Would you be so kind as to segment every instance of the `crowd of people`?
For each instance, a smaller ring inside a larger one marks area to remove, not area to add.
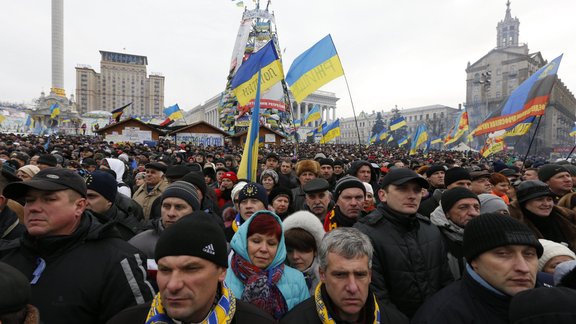
[[[136,143],[113,143],[91,136],[41,137],[0,133],[0,323],[450,323],[575,323],[576,319],[576,208],[576,165],[535,156],[526,158],[504,154],[486,159],[473,152],[433,151],[409,156],[404,149],[353,145],[286,144],[260,147],[257,180],[241,179],[238,175],[242,147],[205,147],[163,140],[153,147]]]

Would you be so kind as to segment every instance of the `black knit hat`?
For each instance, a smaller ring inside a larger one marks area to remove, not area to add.
[[[445,173],[444,181],[445,185],[445,186],[449,186],[451,184],[461,180],[472,180],[470,173],[467,169],[459,167],[453,167],[455,168],[448,169]]]
[[[227,244],[226,237],[222,228],[209,215],[202,211],[195,211],[195,212],[182,218],[162,232],[156,244],[154,257],[157,263],[162,258],[166,256],[178,256],[182,255],[193,256],[205,259],[223,267],[228,267],[227,252]]]
[[[564,172],[569,172],[566,168],[560,165],[554,164],[546,164],[548,165],[544,165],[538,169],[538,177],[541,181],[545,182],[549,180],[552,177],[559,173]]]
[[[477,258],[482,253],[501,246],[514,245],[526,245],[536,247],[538,258],[542,256],[543,252],[543,248],[535,235],[528,226],[509,216],[504,216],[499,213],[487,213],[474,218],[468,223],[464,231],[463,242],[463,253],[467,261],[470,262]]]
[[[366,188],[363,183],[363,182],[358,179],[358,178],[353,176],[347,175],[338,180],[335,186],[334,193],[333,191],[334,197],[334,201],[337,201],[339,196],[345,189],[354,188],[358,188],[362,190],[365,196],[366,194]]]
[[[240,203],[244,200],[251,198],[256,199],[262,202],[267,209],[268,205],[268,197],[265,189],[261,184],[251,182],[247,184],[240,190],[238,197],[238,203]]]
[[[166,172],[165,174],[166,178],[171,179],[171,180],[176,179],[180,180],[181,179],[192,170],[186,165],[174,165],[169,167],[168,167]]]
[[[285,187],[279,186],[274,188],[273,188],[268,197],[268,200],[269,204],[273,204],[272,203],[276,197],[281,196],[286,196],[288,200],[290,206],[292,203],[292,194],[291,190]]]
[[[197,188],[199,189],[203,196],[204,197],[206,196],[207,186],[202,172],[196,171],[192,171],[185,175],[181,180],[184,181],[188,182],[192,184]]]
[[[427,177],[429,177],[435,173],[435,172],[444,171],[445,173],[446,169],[443,165],[435,164],[433,165],[431,165],[425,172]]]
[[[320,166],[325,165],[329,165],[333,167],[334,165],[334,161],[332,159],[326,158],[322,158],[318,161],[320,165]]]
[[[417,182],[421,187],[425,188],[429,188],[429,184],[427,180],[423,178],[414,171],[410,169],[406,168],[393,168],[383,177],[382,184],[382,188],[383,188],[391,184],[394,185],[401,185],[408,182],[413,181]]]
[[[446,215],[450,210],[459,200],[467,198],[472,198],[476,199],[480,203],[478,196],[468,189],[463,187],[457,187],[450,189],[443,192],[441,198],[441,203],[442,209]]]
[[[118,184],[115,178],[109,173],[101,170],[97,170],[85,176],[87,188],[95,191],[101,195],[107,200],[114,203],[117,194]]]
[[[31,296],[31,288],[28,279],[17,269],[3,262],[0,262],[0,285],[1,289],[0,298],[0,315],[13,313],[21,310],[29,303]]]
[[[160,202],[169,197],[173,197],[180,198],[187,202],[191,206],[194,211],[200,210],[200,203],[198,194],[196,189],[193,184],[185,181],[175,181],[168,186],[164,191],[161,196]]]
[[[524,181],[517,187],[517,200],[521,205],[530,200],[544,196],[554,197],[554,194],[550,191],[549,186],[545,183],[541,181],[537,180],[530,180]]]

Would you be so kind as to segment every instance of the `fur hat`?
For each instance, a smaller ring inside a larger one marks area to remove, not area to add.
[[[320,166],[318,162],[313,160],[302,160],[297,163],[296,168],[296,174],[298,177],[303,173],[307,171],[314,173],[317,177],[320,173]]]

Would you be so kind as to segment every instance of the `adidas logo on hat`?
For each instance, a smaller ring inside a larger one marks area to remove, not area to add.
[[[215,255],[215,251],[213,245],[214,244],[210,244],[206,246],[202,249],[203,252],[213,255]]]

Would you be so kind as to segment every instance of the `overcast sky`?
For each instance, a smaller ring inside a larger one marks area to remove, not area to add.
[[[372,0],[274,0],[270,7],[275,13],[280,45],[284,50],[283,61],[286,72],[295,57],[329,33],[333,38],[347,76],[356,111],[389,110],[395,106],[406,108],[437,104],[455,107],[465,101],[466,64],[479,59],[496,45],[496,24],[505,17],[505,0],[428,0],[406,1]],[[188,110],[210,98],[224,89],[233,47],[243,9],[236,6],[236,0],[102,0],[98,1],[64,0],[64,22],[65,88],[67,95],[75,92],[75,65],[88,64],[100,73],[100,49],[148,56],[148,72],[161,72],[165,77],[165,106],[178,103],[182,109]],[[29,103],[43,91],[49,93],[51,81],[51,0],[26,0],[22,1],[4,1],[0,23],[0,101]],[[540,51],[548,62],[564,52],[559,74],[570,90],[576,91],[576,0],[516,0],[511,3],[512,16],[520,18],[520,42],[528,44],[531,52]],[[335,92],[339,99],[337,117],[353,116],[344,78],[339,78],[320,89]],[[255,4],[250,0],[245,2],[251,9]]]

